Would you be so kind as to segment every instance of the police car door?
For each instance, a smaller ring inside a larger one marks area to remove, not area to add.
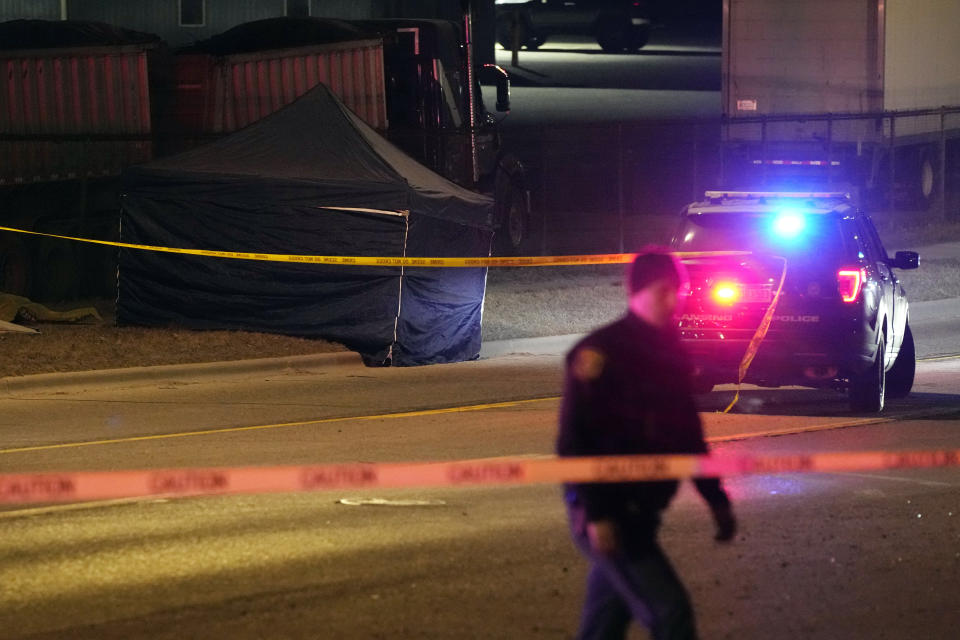
[[[869,265],[870,270],[874,273],[881,290],[879,304],[882,316],[887,318],[887,336],[886,357],[887,363],[892,362],[892,355],[898,352],[902,338],[902,324],[898,324],[894,302],[896,295],[898,283],[893,271],[890,267],[888,258],[872,224],[866,218],[857,218],[858,231]]]
[[[891,333],[888,340],[891,345],[889,349],[892,355],[898,353],[905,332],[906,316],[906,306],[901,284],[897,276],[897,272],[890,267],[891,261],[871,219],[872,218],[865,217],[865,226],[873,244],[877,247],[883,260],[883,263],[890,275],[891,283],[891,294],[889,302],[891,313],[890,327]]]

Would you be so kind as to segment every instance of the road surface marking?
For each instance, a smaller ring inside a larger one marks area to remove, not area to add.
[[[283,423],[234,427],[129,437],[31,446],[0,449],[0,454],[6,454],[72,448],[100,445],[125,443],[239,432],[292,427],[340,422],[406,418],[481,411],[514,407],[542,402],[559,400],[559,397],[545,397],[501,402],[392,413],[324,418]]]
[[[950,355],[947,355],[930,357],[917,359],[917,362],[927,362],[947,360],[956,359],[960,359],[960,354],[954,354]]]
[[[747,439],[751,438],[789,435],[859,426],[906,421],[941,415],[949,415],[957,413],[958,407],[935,407],[905,412],[901,414],[854,419],[849,421],[833,422],[802,426],[788,427],[783,430],[751,431],[736,434],[708,437],[704,439],[709,443],[722,442]]]
[[[167,500],[153,496],[131,497],[63,504],[56,504],[48,506],[6,511],[0,511],[0,519],[46,515],[63,512],[84,510],[112,506],[120,506],[145,502],[166,502]]]
[[[440,500],[404,499],[362,498],[341,498],[337,503],[349,506],[398,506],[405,507],[428,506],[443,506],[447,505],[446,501]]]
[[[959,485],[952,483],[942,482],[890,476],[851,472],[845,472],[841,473],[826,473],[823,475],[851,476],[869,479],[885,480],[909,483],[928,486],[955,487]]]

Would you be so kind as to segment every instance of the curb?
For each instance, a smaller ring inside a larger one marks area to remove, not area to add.
[[[194,378],[207,378],[256,373],[281,372],[294,369],[354,365],[363,365],[358,353],[347,351],[328,353],[243,360],[97,370],[62,373],[50,373],[0,378],[0,395],[20,392],[40,390],[47,392],[86,386],[123,383],[136,384],[147,382],[152,383],[171,381],[188,376]]]
[[[566,335],[501,340],[482,343],[479,358],[484,359],[509,355],[565,355],[586,334],[564,334]]]
[[[209,378],[259,373],[280,372],[302,368],[346,366],[364,366],[358,353],[348,351],[330,353],[243,360],[122,368],[60,373],[48,373],[0,378],[0,396],[33,391],[53,392],[80,387],[113,384],[137,384],[173,381],[186,377],[197,378]],[[563,355],[582,335],[573,334],[560,336],[492,341],[483,343],[479,357],[484,359],[508,355]]]

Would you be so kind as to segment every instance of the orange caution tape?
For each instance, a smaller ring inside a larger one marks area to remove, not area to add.
[[[262,467],[212,468],[18,474],[0,474],[0,503],[36,503],[82,501],[150,496],[187,496],[381,488],[487,486],[571,482],[613,482],[679,479],[700,476],[724,476],[797,472],[823,472],[960,466],[960,449],[921,451],[816,453],[808,455],[719,457],[682,455],[590,457],[541,459],[509,458],[491,460],[420,463],[371,463]]]

